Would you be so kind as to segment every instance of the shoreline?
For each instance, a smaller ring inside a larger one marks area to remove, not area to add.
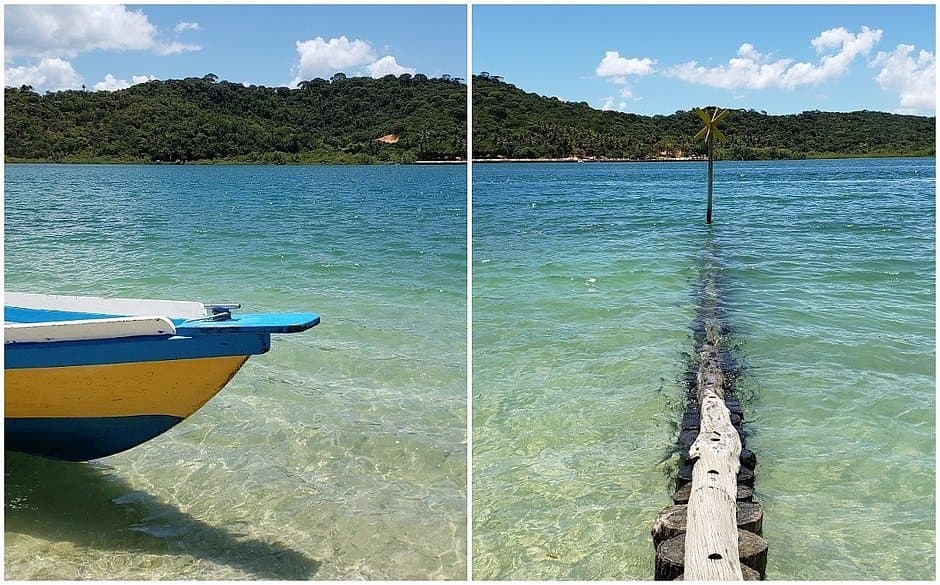
[[[563,158],[540,158],[534,159],[512,158],[476,158],[472,159],[472,163],[482,163],[486,164],[493,163],[626,163],[649,162],[706,162],[707,158],[682,157],[678,158],[661,157],[642,159],[618,158],[588,158],[582,159],[575,157],[567,157]]]
[[[580,159],[572,157],[565,158],[540,158],[536,159],[498,158],[476,158],[472,159],[473,164],[526,163],[651,163],[707,162],[707,157],[685,157],[677,158],[661,157],[641,159],[614,158],[592,159]],[[830,156],[808,156],[804,158],[743,159],[716,159],[715,162],[740,162],[814,160],[863,159],[919,158],[936,158],[936,154],[916,154],[866,155],[839,154]]]
[[[468,165],[468,160],[419,160],[411,162],[390,162],[386,161],[362,163],[332,162],[304,163],[291,162],[281,163],[220,161],[212,160],[170,162],[105,160],[83,161],[68,161],[5,159],[3,163],[8,165],[25,164],[127,165],[178,166],[358,166],[400,166],[419,165],[423,166],[446,165]],[[640,159],[624,158],[589,158],[566,157],[562,158],[474,158],[469,161],[475,164],[529,163],[575,164],[590,163],[660,163],[707,162],[706,157],[660,157]],[[846,153],[823,156],[808,156],[804,158],[746,159],[716,159],[716,162],[744,162],[767,161],[813,160],[912,158],[936,158],[936,154],[911,154],[855,155]]]
[[[168,162],[164,161],[159,162],[144,160],[101,160],[79,161],[58,161],[38,159],[4,159],[4,164],[9,165],[23,164],[78,165],[134,165],[157,166],[397,166],[420,165],[467,165],[467,160],[417,161],[404,163],[386,161],[361,163],[333,162],[302,163],[294,162],[281,163],[259,162],[241,162],[210,160]]]

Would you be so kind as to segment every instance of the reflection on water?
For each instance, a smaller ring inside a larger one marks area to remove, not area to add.
[[[58,543],[71,543],[80,555],[83,549],[156,555],[177,555],[227,566],[250,578],[265,579],[310,579],[316,575],[320,562],[292,549],[282,542],[259,540],[222,527],[212,526],[145,492],[133,489],[110,468],[100,463],[77,463],[53,461],[14,452],[5,452],[5,518],[7,537],[16,534]],[[56,566],[35,567],[37,573],[18,577],[44,579],[69,577],[58,573]],[[140,576],[117,574],[114,578],[140,578]]]

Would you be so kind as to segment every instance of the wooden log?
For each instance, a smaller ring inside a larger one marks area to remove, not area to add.
[[[752,470],[756,468],[756,456],[753,452],[746,448],[742,448],[740,459],[742,465]]]
[[[691,484],[685,484],[677,490],[673,496],[673,501],[675,505],[688,504],[691,492]],[[740,502],[744,501],[749,502],[753,500],[753,488],[742,485],[737,487],[736,501]]]
[[[683,573],[684,554],[685,542],[684,535],[680,535],[663,541],[656,549],[654,580],[673,580]]]
[[[695,465],[691,463],[687,463],[680,468],[676,477],[676,488],[677,490],[692,482],[692,472]]]
[[[690,409],[684,413],[681,424],[681,430],[694,430],[698,432],[700,415],[698,409]]]
[[[662,542],[676,536],[685,534],[687,521],[687,505],[673,505],[662,510],[651,528],[651,533],[654,549]],[[762,531],[763,509],[761,504],[752,502],[737,502],[736,509],[736,523],[738,529],[761,535]]]
[[[744,565],[748,566],[759,572],[762,578],[766,576],[766,568],[768,548],[768,544],[766,540],[760,536],[749,531],[741,530],[739,533],[738,543],[740,562]]]
[[[736,480],[738,485],[745,485],[753,487],[755,479],[755,475],[753,470],[747,468],[742,466],[739,471],[737,475]]]
[[[740,403],[737,399],[732,399],[730,398],[725,401],[726,406],[731,414],[737,415],[741,420],[744,420],[744,414],[743,409]]]
[[[740,438],[731,423],[729,411],[722,396],[721,374],[710,375],[711,364],[705,364],[706,375],[700,375],[699,400],[701,415],[701,432],[690,450],[690,456],[699,458],[694,467],[689,502],[684,565],[687,578],[698,581],[743,580],[738,553],[738,544],[736,523],[737,475],[740,468]]]
[[[656,568],[655,580],[674,580],[680,575],[694,581],[687,567],[684,567],[685,551],[685,538],[681,535],[664,540],[657,548],[655,564]],[[742,575],[740,580],[745,580],[745,568],[749,568],[758,575],[758,579],[752,580],[762,580],[766,575],[767,541],[755,534],[745,530],[737,530],[736,538],[740,555],[738,559]]]
[[[738,529],[750,532],[758,535],[762,535],[763,509],[761,503],[751,502],[739,502],[737,504],[736,520]]]
[[[759,581],[763,579],[760,573],[746,565],[742,565],[742,570],[744,581]],[[684,580],[684,573],[675,579],[676,581],[680,581]]]
[[[687,456],[688,450],[697,438],[699,433],[699,429],[681,430],[677,443],[682,453]]]
[[[686,505],[674,505],[664,509],[657,518],[651,529],[651,533],[654,549],[656,549],[660,543],[671,538],[685,533],[686,529]]]
[[[744,450],[743,409],[737,398],[725,396],[725,387],[732,388],[735,374],[726,377],[723,366],[728,363],[729,355],[720,348],[722,327],[718,314],[718,291],[714,278],[705,278],[701,310],[703,339],[697,351],[698,367],[695,377],[695,404],[683,416],[678,444],[683,464],[676,478],[675,506],[663,510],[651,531],[656,551],[656,579],[674,579],[680,576],[697,581],[741,580],[765,573],[767,544],[757,533],[762,532],[763,510],[759,503],[752,503],[755,459],[752,452]]]

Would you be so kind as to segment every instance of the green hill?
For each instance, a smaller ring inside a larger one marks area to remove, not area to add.
[[[334,76],[330,80],[318,79],[302,82],[300,88],[249,86],[219,80],[210,73],[204,77],[150,82],[113,92],[60,91],[40,95],[27,86],[5,89],[6,159],[71,162],[192,161],[292,163],[341,163],[412,162],[416,160],[456,160],[466,158],[466,83],[448,76],[432,79],[420,74],[378,78]]]
[[[670,115],[647,116],[594,109],[584,102],[574,103],[528,93],[488,75],[473,77],[473,146],[475,158],[561,158],[573,156],[585,158],[642,159],[704,155],[705,144],[692,142],[692,137],[701,127],[701,121],[690,111],[678,111]],[[732,110],[722,127],[728,138],[728,144],[716,150],[717,158],[734,159],[807,158],[877,156],[926,156],[935,154],[935,117],[900,115],[869,111],[842,113],[811,111],[799,114],[775,116],[752,110]]]

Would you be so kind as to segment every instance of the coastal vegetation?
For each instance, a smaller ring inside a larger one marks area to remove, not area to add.
[[[582,158],[643,160],[660,158],[705,157],[707,145],[692,141],[702,122],[691,110],[665,115],[646,116],[594,109],[585,102],[569,102],[525,92],[494,75],[483,74],[473,77],[473,157],[483,159],[515,158],[522,159],[578,157]],[[902,115],[871,111],[843,112],[810,111],[791,115],[772,115],[756,110],[731,109],[728,117],[727,144],[715,155],[720,159],[741,159],[745,160],[935,155],[935,117]]]
[[[114,92],[70,90],[40,94],[28,86],[5,89],[5,158],[8,162],[27,161],[78,162],[218,162],[241,163],[409,163],[421,160],[450,161],[466,158],[466,82],[446,75],[434,79],[421,74],[381,77],[351,77],[338,73],[328,80],[319,78],[301,82],[298,88],[257,86],[221,81],[213,74],[176,80],[154,80]]]

